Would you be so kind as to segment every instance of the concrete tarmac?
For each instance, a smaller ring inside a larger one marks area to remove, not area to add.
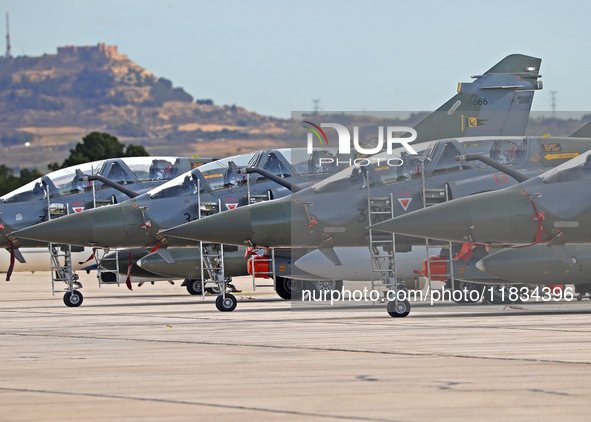
[[[161,283],[128,291],[125,287],[105,286],[99,289],[95,277],[83,276],[84,303],[78,308],[65,308],[60,295],[51,296],[49,273],[15,274],[11,282],[0,281],[0,421],[96,420],[123,421],[237,421],[365,420],[369,421],[480,420],[588,420],[591,402],[591,301],[529,302],[513,307],[499,305],[416,304],[408,318],[390,318],[384,306],[338,309],[325,305],[311,311],[292,311],[290,305],[268,290],[241,294],[236,311],[222,314],[215,309],[213,299],[189,296],[184,288]],[[238,287],[248,288],[248,278],[237,281]]]

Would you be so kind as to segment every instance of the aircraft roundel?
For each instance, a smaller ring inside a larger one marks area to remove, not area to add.
[[[399,203],[400,203],[404,210],[405,211],[407,211],[408,207],[410,204],[412,200],[412,198],[398,198]]]

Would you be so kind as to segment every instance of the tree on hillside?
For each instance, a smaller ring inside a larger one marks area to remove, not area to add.
[[[66,159],[61,166],[56,163],[50,163],[48,166],[50,170],[55,170],[84,163],[103,159],[133,156],[150,156],[143,146],[129,144],[127,146],[119,141],[118,138],[107,133],[92,132],[82,138],[82,142],[77,143],[75,148],[70,150],[70,155]]]

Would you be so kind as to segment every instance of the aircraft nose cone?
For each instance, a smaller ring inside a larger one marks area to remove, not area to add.
[[[21,238],[44,242],[48,242],[60,244],[65,244],[87,246],[88,234],[92,233],[92,220],[87,214],[88,211],[62,217],[25,228],[15,232],[14,236]]]
[[[155,253],[153,253],[144,256],[137,261],[136,265],[142,269],[149,272],[160,275],[167,275],[166,269],[167,269],[173,266],[167,263],[161,256]]]
[[[295,262],[295,266],[300,269],[306,272],[320,277],[324,277],[324,272],[329,271],[335,266],[322,254],[317,250],[309,253],[301,257]]]
[[[459,242],[488,243],[510,243],[518,238],[512,228],[522,222],[516,219],[512,221],[511,209],[506,193],[502,191],[496,191],[453,200],[413,212],[372,226],[373,229],[417,237]],[[532,219],[525,215],[519,219]]]
[[[544,260],[549,261],[548,257],[543,254],[539,257],[531,255],[529,250],[513,249],[503,249],[490,254],[481,259],[476,265],[479,270],[496,277],[507,280],[517,282],[524,282],[523,275],[533,270],[537,275],[536,266],[538,269],[544,266]],[[532,248],[531,252],[535,251]]]
[[[291,246],[291,206],[290,201],[274,200],[226,211],[199,219],[161,232],[164,236],[177,237],[185,239],[242,246],[250,243],[260,246]]]
[[[131,238],[131,234],[126,229],[122,212],[122,208],[119,204],[84,211],[68,215],[23,229],[15,233],[15,236],[38,241],[81,246],[117,247],[128,246],[126,242]],[[133,227],[140,226],[142,222],[134,222]]]
[[[186,223],[160,232],[162,234],[168,237],[174,237],[191,240],[240,245],[244,245],[246,240],[251,237],[251,216],[248,207],[242,207],[234,210],[226,211]]]
[[[478,270],[483,272],[487,272],[485,264],[483,261],[484,260],[479,260],[475,265]]]
[[[461,242],[465,242],[471,233],[472,218],[467,198],[460,199],[415,211],[371,226],[372,229],[417,237],[445,240],[453,240]]]

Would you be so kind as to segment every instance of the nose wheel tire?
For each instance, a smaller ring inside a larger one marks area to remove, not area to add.
[[[237,300],[236,297],[231,294],[227,294],[226,293],[225,298],[221,295],[217,297],[216,302],[216,306],[219,311],[224,312],[228,312],[232,311],[236,308],[237,304]]]
[[[387,308],[388,314],[392,317],[406,317],[410,312],[411,307],[409,302],[406,299],[401,301],[392,301],[388,302]]]
[[[63,298],[63,300],[66,306],[71,307],[77,307],[81,305],[83,301],[83,294],[76,290],[70,292],[66,292]]]

